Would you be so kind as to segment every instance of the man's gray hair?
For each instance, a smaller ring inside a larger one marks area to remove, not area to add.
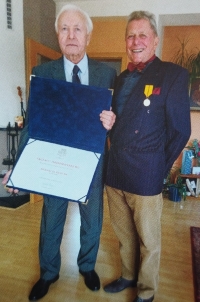
[[[55,29],[57,34],[58,32],[58,22],[60,15],[64,12],[72,12],[70,11],[78,12],[84,17],[86,22],[87,32],[88,34],[92,32],[93,28],[93,24],[92,21],[87,12],[86,12],[77,6],[72,4],[67,4],[63,6],[59,12],[56,17],[55,24]]]
[[[155,15],[147,11],[134,11],[128,16],[127,27],[129,23],[134,20],[138,20],[145,19],[149,21],[150,25],[156,36],[158,36],[157,27],[155,16]]]

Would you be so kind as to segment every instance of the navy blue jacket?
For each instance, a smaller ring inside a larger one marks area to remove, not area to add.
[[[185,146],[190,136],[191,131],[190,118],[190,109],[188,91],[188,73],[186,69],[172,63],[164,62],[157,58],[147,67],[125,104],[121,116],[117,117],[115,125],[111,133],[111,146],[109,154],[108,166],[106,184],[112,187],[136,194],[147,196],[155,195],[161,193],[163,186],[163,181],[175,161]],[[115,89],[113,104],[114,112],[116,105],[116,96],[118,92],[122,87],[124,78],[129,70],[125,70],[118,78]],[[144,106],[144,101],[146,97],[144,93],[145,85],[153,85],[154,91],[149,98],[150,102],[150,106]]]

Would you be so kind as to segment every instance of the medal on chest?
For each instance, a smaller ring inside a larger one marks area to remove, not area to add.
[[[149,107],[151,103],[149,97],[152,93],[153,91],[153,85],[145,85],[144,92],[144,93],[146,97],[146,98],[143,102],[144,106],[148,107],[148,105]]]

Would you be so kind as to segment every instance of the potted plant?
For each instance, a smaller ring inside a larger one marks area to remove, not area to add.
[[[191,55],[190,60],[190,67],[191,65],[190,74],[190,80],[191,84],[197,77],[200,77],[200,51],[198,51],[198,52]]]
[[[183,184],[183,180],[181,176],[181,168],[179,167],[173,166],[168,175],[166,180],[166,184],[165,184],[168,190],[168,196],[169,200],[177,202],[181,201],[182,199],[185,200],[186,198],[186,186],[184,182]]]
[[[172,58],[172,62],[173,62],[187,69],[188,69],[190,78],[190,85],[194,82],[197,77],[200,77],[200,52],[198,48],[196,47],[194,51],[187,51],[187,47],[186,47],[189,41],[189,39],[186,39],[186,38],[181,41],[178,37],[177,39],[178,39],[180,43],[180,47],[175,53]]]

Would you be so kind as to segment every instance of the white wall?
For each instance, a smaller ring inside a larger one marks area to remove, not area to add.
[[[55,4],[56,2],[57,12],[65,3],[72,3],[76,4],[84,9],[92,16],[125,16],[129,14],[134,10],[147,10],[152,12],[156,15],[165,14],[183,14],[200,13],[200,4],[199,0],[139,0],[90,0],[70,1],[54,0]]]
[[[0,0],[0,26],[1,30],[0,37],[0,101],[0,127],[6,127],[9,121],[13,126],[15,116],[20,115],[20,99],[18,93],[17,86],[20,86],[22,89],[24,99],[26,99],[25,94],[25,67],[24,60],[25,62],[24,47],[23,20],[23,0],[12,0],[12,6],[13,28],[12,30],[7,29],[6,8],[6,0]]]

